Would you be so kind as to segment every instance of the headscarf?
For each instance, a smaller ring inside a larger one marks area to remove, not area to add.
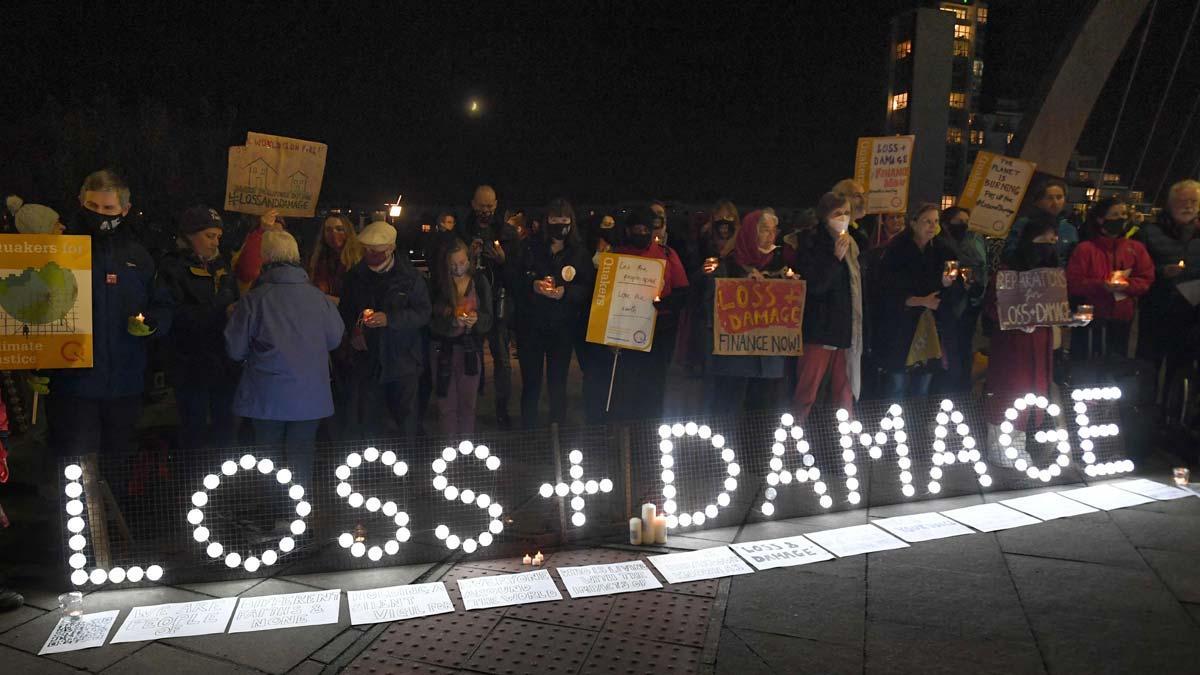
[[[733,253],[735,262],[743,268],[763,269],[770,262],[772,255],[761,251],[758,246],[757,226],[764,215],[761,210],[755,210],[745,215],[735,237],[735,244]]]

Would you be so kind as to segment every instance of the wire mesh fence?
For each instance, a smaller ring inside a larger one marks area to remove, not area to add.
[[[250,446],[223,449],[64,458],[62,505],[65,574],[78,586],[230,579],[442,561],[455,557],[508,557],[564,545],[625,541],[629,519],[643,502],[656,503],[672,534],[938,497],[1086,481],[1131,470],[1118,430],[1121,407],[1116,388],[1083,388],[1053,400],[1028,395],[1003,406],[975,398],[860,402],[853,413],[817,406],[804,421],[784,409],[741,415],[477,434],[469,438],[409,438],[319,445],[310,468],[278,447]]]

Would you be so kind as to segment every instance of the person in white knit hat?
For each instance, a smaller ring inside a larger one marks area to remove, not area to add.
[[[14,218],[15,226],[18,232],[22,234],[61,234],[66,230],[65,226],[61,221],[59,213],[52,208],[39,204],[24,203],[22,199],[14,195],[9,197],[6,201],[6,206]]]

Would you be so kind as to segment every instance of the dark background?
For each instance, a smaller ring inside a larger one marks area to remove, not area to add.
[[[86,172],[111,163],[129,174],[138,204],[168,211],[201,199],[217,204],[223,195],[226,146],[243,143],[247,129],[316,140],[329,144],[323,203],[382,203],[402,192],[409,203],[462,203],[478,181],[493,182],[505,200],[538,204],[561,193],[580,201],[612,201],[653,197],[707,201],[720,196],[783,205],[810,205],[825,188],[851,172],[855,137],[879,132],[884,108],[889,18],[915,1],[827,2],[324,3],[4,2],[0,68],[0,190],[58,206],[68,204]],[[1000,0],[990,3],[982,110],[989,111],[998,97],[1028,100],[1090,0]],[[1161,0],[1110,166],[1128,174],[1136,163],[1193,6],[1191,0]],[[1200,86],[1200,63],[1186,56],[1140,181],[1152,196]],[[1132,36],[1080,144],[1083,150],[1103,155],[1141,32]],[[1200,133],[1189,133],[1171,176],[1189,172],[1200,152]],[[468,116],[466,103],[475,96],[484,104],[482,116]]]

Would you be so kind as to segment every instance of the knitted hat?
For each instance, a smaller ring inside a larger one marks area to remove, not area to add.
[[[55,210],[40,204],[24,204],[15,214],[15,226],[18,232],[24,234],[54,234],[56,224],[60,221],[60,216]]]
[[[179,233],[183,235],[193,234],[211,228],[223,229],[223,224],[219,212],[205,206],[195,206],[188,209],[181,214],[179,222]]]

